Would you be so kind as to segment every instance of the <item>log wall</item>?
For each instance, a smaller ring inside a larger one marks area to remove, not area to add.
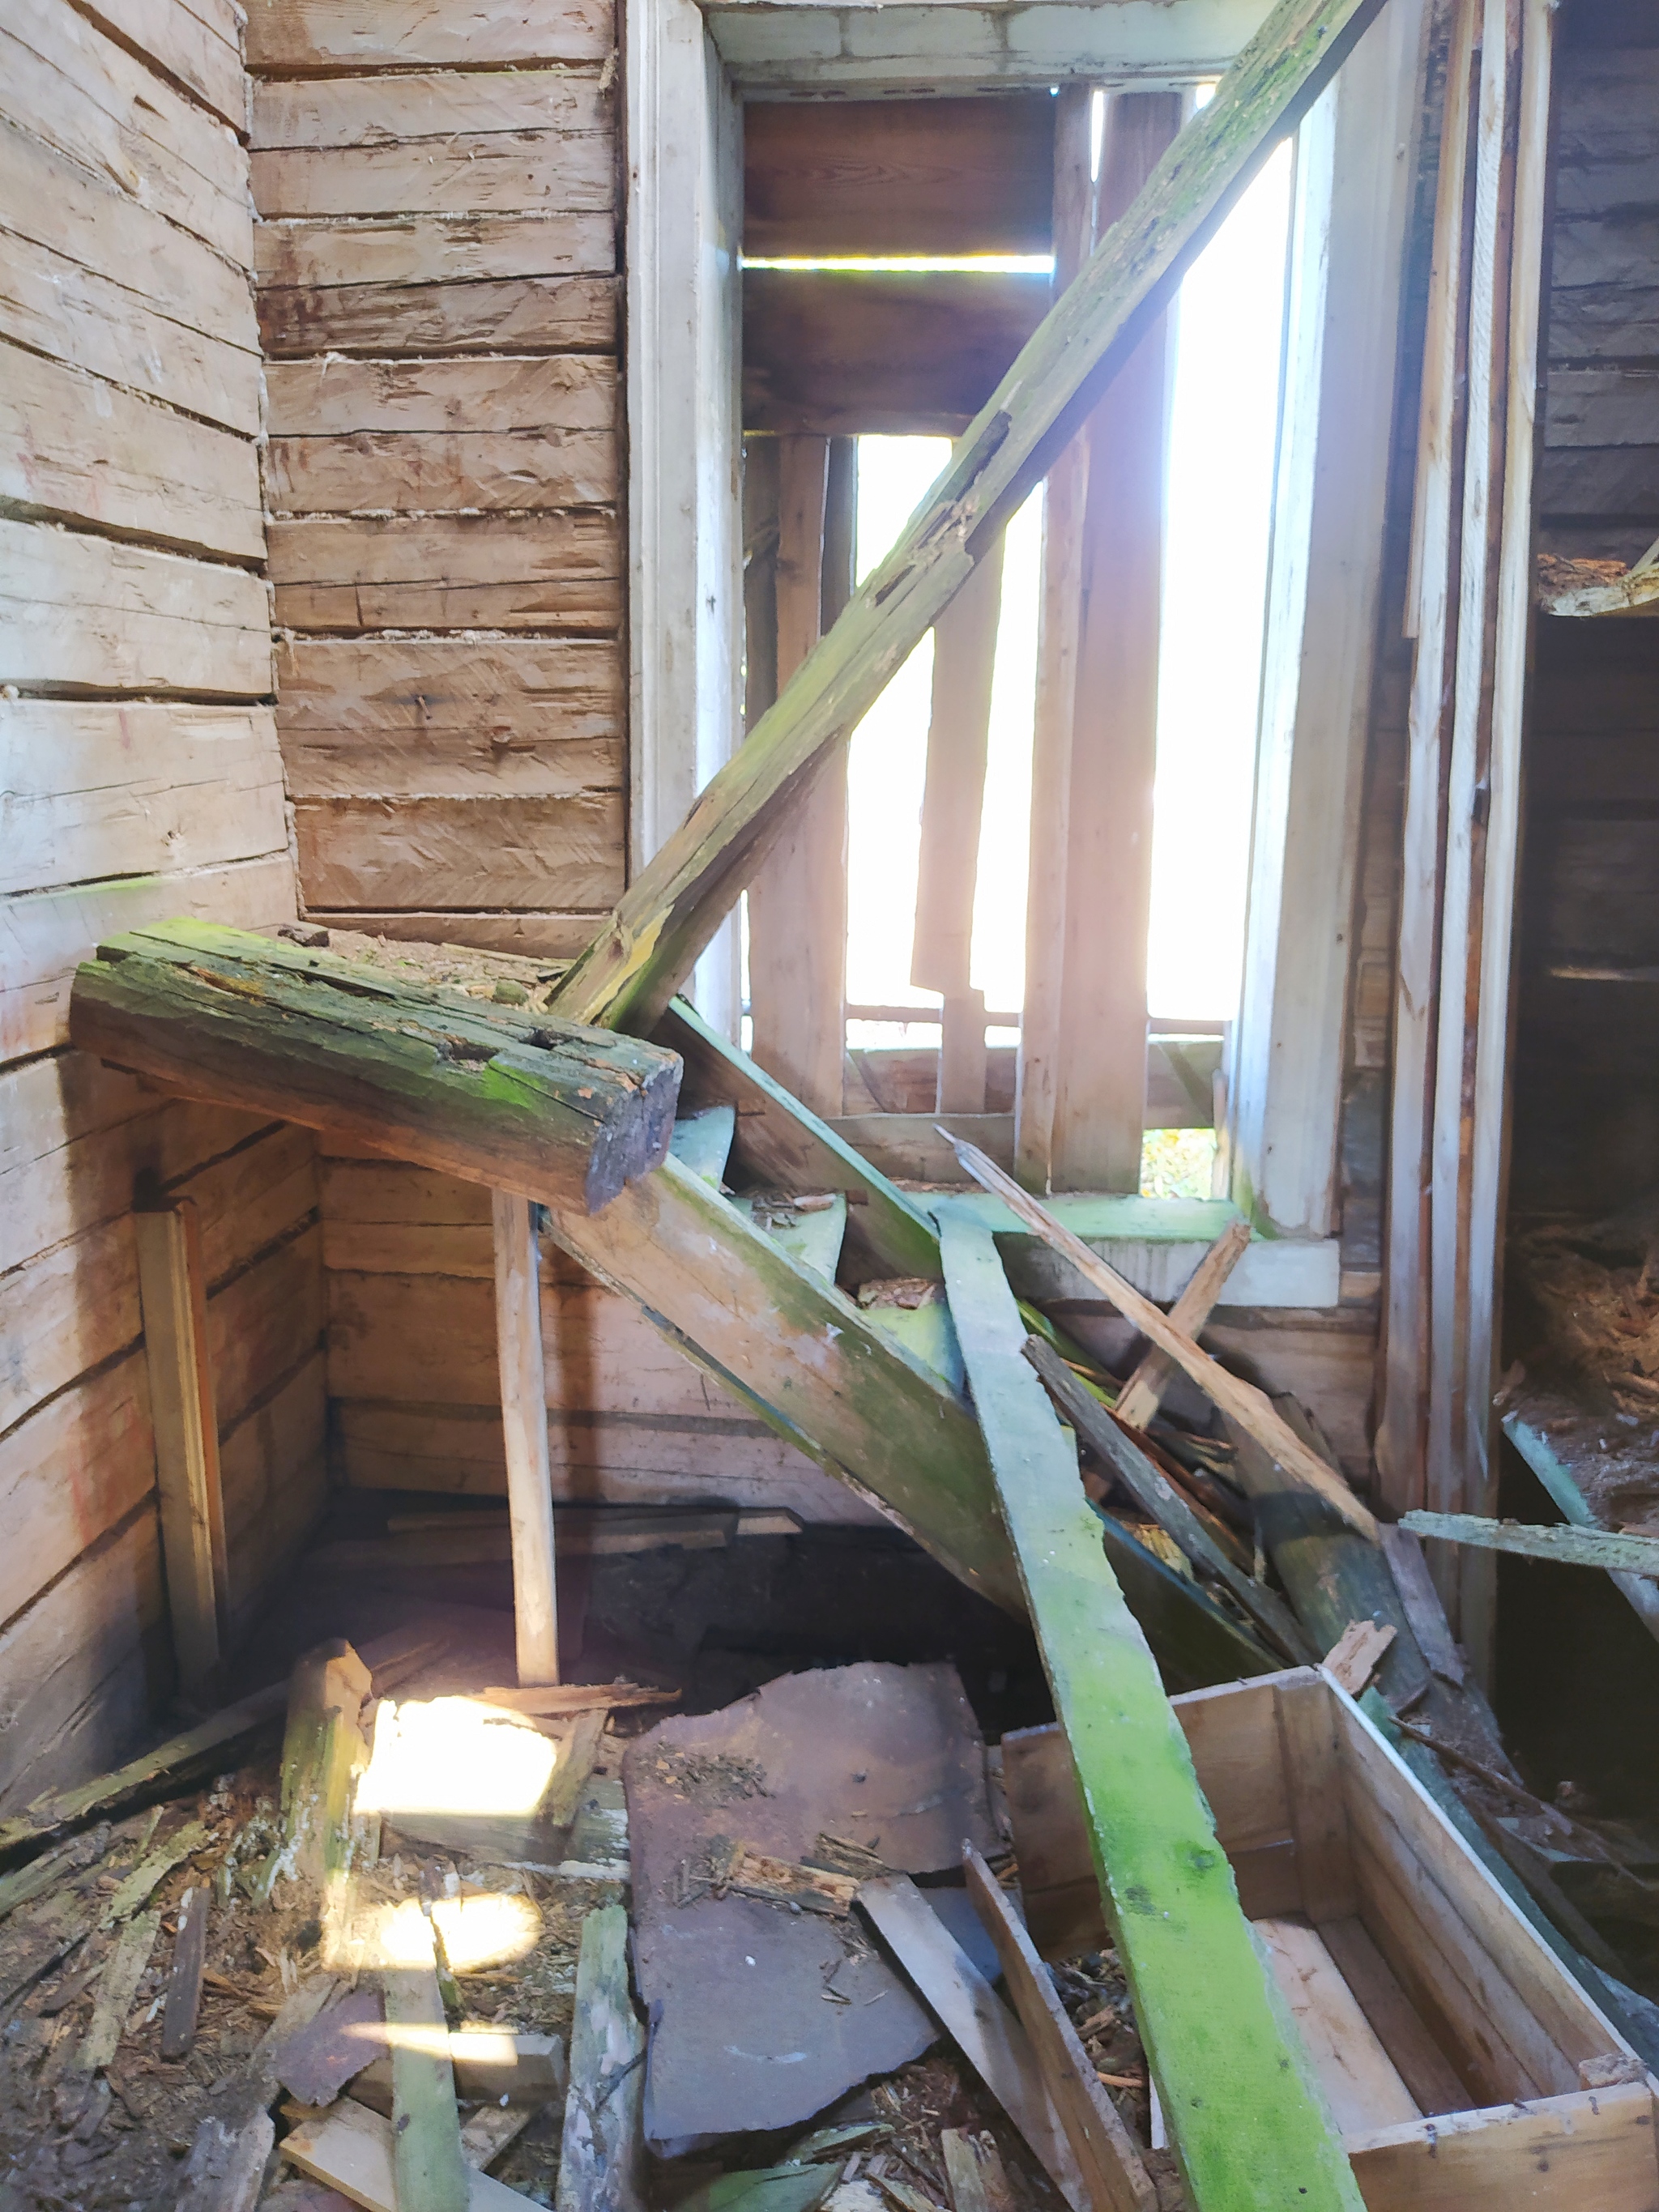
[[[204,1223],[236,1620],[244,1622],[316,1513],[323,1476],[322,1282],[315,1167],[309,1135],[242,1115],[170,1103],[65,1047],[69,977],[103,934],[181,911],[252,927],[293,917],[295,887],[274,725],[258,452],[262,398],[238,9],[232,0],[104,0],[94,18],[59,0],[13,0],[0,27],[0,1806],[120,1755],[162,1708],[172,1685],[131,1204],[141,1173],[197,1200]]]
[[[264,477],[276,631],[278,727],[295,812],[301,896],[313,915],[390,934],[567,956],[582,948],[623,888],[625,858],[623,549],[619,513],[617,61],[610,0],[387,11],[353,0],[254,0],[248,33],[259,327],[267,360],[269,432]]]

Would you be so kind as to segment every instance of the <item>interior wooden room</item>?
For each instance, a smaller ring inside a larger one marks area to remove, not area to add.
[[[582,2212],[1225,2212],[1659,2204],[1659,1121],[1646,1090],[1659,1019],[1651,704],[1659,659],[1659,7],[1626,0],[6,0],[0,87],[0,2212],[453,2212],[527,2202]]]

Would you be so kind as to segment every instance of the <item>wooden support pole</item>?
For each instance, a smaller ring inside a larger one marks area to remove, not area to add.
[[[499,1189],[492,1194],[497,1340],[512,1540],[518,1682],[524,1687],[559,1682],[555,1540],[546,1401],[537,1209],[529,1200]]]
[[[842,615],[661,849],[640,872],[604,929],[558,985],[552,1001],[567,1018],[646,1030],[656,1020],[807,788],[821,754],[859,721],[1079,428],[1173,296],[1187,269],[1280,139],[1297,125],[1380,9],[1382,0],[1281,0],[1074,283],[1048,313],[954,450],[948,465],[888,556],[864,581]]]
[[[749,885],[749,973],[754,1057],[816,1113],[833,1116],[842,1111],[847,912],[847,799],[845,746],[832,747],[813,776],[811,789]],[[831,440],[818,436],[787,435],[777,438],[779,493],[775,582],[775,681],[785,686],[819,641],[824,609],[826,522]],[[838,471],[838,490],[852,482],[844,468]]]
[[[938,1209],[947,1289],[1006,1524],[1058,1715],[1070,1744],[1097,1874],[1182,2172],[1194,2212],[1358,2211],[1362,2201],[1340,2141],[1328,2124],[1306,2053],[1275,2000],[1183,1739],[1149,1651],[1107,1564],[1070,1443],[1023,1353],[1026,1332],[987,1222],[973,1200],[948,1200]]]
[[[678,1058],[657,1047],[584,1028],[530,1007],[483,1006],[448,988],[408,982],[386,969],[182,918],[112,939],[76,971],[70,1011],[74,1043],[185,1096],[252,1109],[352,1138],[380,1153],[548,1202],[594,1212],[667,1157],[681,1074]]]
[[[137,1210],[133,1216],[155,1451],[161,1536],[176,1662],[182,1692],[193,1700],[212,1694],[222,1652],[227,1572],[217,1424],[208,1333],[199,1220],[194,1201],[184,1197]]]
[[[944,1113],[981,1113],[985,1110],[986,1062],[983,994],[973,990],[970,979],[972,935],[1003,569],[1003,546],[993,546],[935,626],[931,711],[921,818],[911,981],[917,988],[940,992],[944,1003],[936,1106]]]
[[[1064,892],[1057,915],[1052,896],[1038,916],[1044,935],[1028,943],[1027,970],[1054,964],[1060,981],[1038,997],[1053,1031],[1040,1037],[1031,1024],[1030,1051],[1050,1070],[1048,1083],[1036,1086],[1015,1152],[1023,1178],[1040,1188],[1139,1192],[1146,1086],[1146,984],[1170,374],[1172,358],[1167,314],[1152,323],[1087,426],[1086,496],[1076,561],[1065,580],[1080,593],[1072,699],[1057,702],[1071,746],[1061,811],[1032,822],[1032,872],[1059,870]],[[1108,96],[1096,228],[1103,233],[1127,211],[1181,127],[1180,94],[1127,92]],[[1046,1125],[1036,1118],[1038,1100],[1048,1102]]]

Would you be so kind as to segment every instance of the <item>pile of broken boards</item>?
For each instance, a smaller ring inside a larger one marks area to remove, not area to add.
[[[286,1690],[251,1698],[113,1775],[45,1800],[0,1828],[0,2205],[331,2212],[346,2204],[426,2212],[556,2201],[567,2212],[993,2212],[1102,2201],[1080,2170],[1055,2098],[1159,2201],[1133,2140],[1147,2124],[1148,2083],[1128,1997],[1103,1932],[1055,1977],[1039,1963],[1015,1908],[999,1752],[984,1746],[952,1666],[860,1664],[784,1676],[720,1713],[660,1717],[673,1693],[619,1684],[528,1691],[471,1686],[431,1635],[409,1632],[362,1653],[335,1642],[301,1658]],[[1181,2202],[1170,2160],[1153,2157],[1169,2203]]]

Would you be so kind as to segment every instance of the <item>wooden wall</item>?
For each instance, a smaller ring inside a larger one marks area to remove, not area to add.
[[[625,879],[624,665],[618,438],[617,56],[610,0],[388,11],[354,0],[253,0],[248,33],[259,325],[266,354],[270,438],[264,473],[277,638],[278,726],[295,811],[301,895],[312,914],[385,933],[568,956],[586,944]]]
[[[1537,623],[1528,727],[1526,824],[1522,875],[1511,1198],[1517,1212],[1601,1214],[1659,1187],[1659,1109],[1652,1079],[1659,1041],[1659,622],[1541,617]],[[1555,120],[1555,189],[1547,322],[1549,359],[1539,497],[1540,542],[1549,552],[1633,560],[1659,537],[1659,10],[1622,0],[1580,0],[1563,15]]]
[[[0,1803],[12,1804],[123,1753],[172,1686],[131,1205],[140,1173],[198,1200],[204,1226],[236,1618],[243,1621],[319,1504],[324,1406],[320,1253],[311,1139],[244,1115],[170,1103],[65,1048],[69,977],[102,935],[179,911],[255,926],[293,916],[294,882],[274,727],[257,447],[262,404],[238,16],[234,0],[105,0],[95,21],[60,0],[13,0],[0,27]]]

